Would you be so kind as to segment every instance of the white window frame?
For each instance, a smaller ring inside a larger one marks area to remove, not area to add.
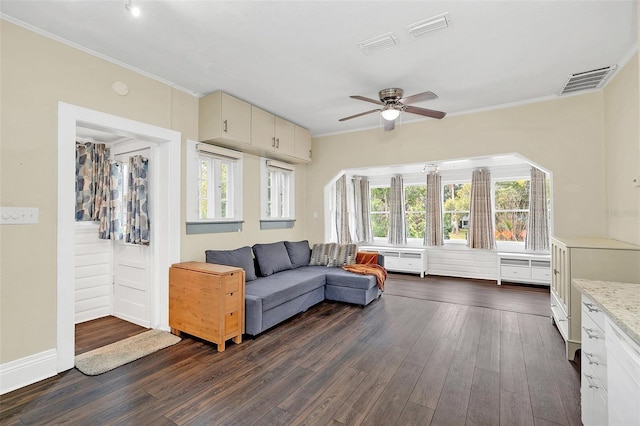
[[[242,183],[243,153],[204,143],[188,140],[187,145],[187,223],[209,223],[242,222],[243,218],[242,199]],[[213,167],[213,174],[209,178],[207,199],[213,201],[213,205],[208,205],[208,218],[200,218],[200,163],[201,159],[208,159]],[[221,191],[211,182],[211,177],[218,177],[223,163],[231,166],[231,173],[227,174],[230,181],[228,185],[227,206],[228,217],[221,217]],[[209,212],[213,210],[213,215]]]
[[[515,175],[496,178],[492,178],[491,185],[491,193],[493,212],[494,233],[497,225],[496,214],[500,212],[526,212],[530,215],[530,209],[498,210],[496,206],[496,182],[505,182],[521,180],[531,181],[530,175]],[[498,250],[524,251],[525,241],[500,241],[496,240],[496,246]]]
[[[471,184],[471,179],[459,179],[441,180],[441,195],[442,205],[443,233],[443,243],[446,245],[466,245],[467,241],[466,239],[444,239],[444,218],[445,214],[450,213],[456,214],[463,213],[470,214],[470,211],[458,210],[451,211],[447,211],[443,208],[446,201],[444,198],[444,190],[445,186],[450,184],[457,185]],[[494,219],[495,222],[495,216]]]
[[[295,166],[291,164],[265,158],[260,158],[261,176],[261,221],[295,221]],[[275,191],[269,192],[269,175],[272,174],[277,178],[275,180],[276,184]],[[272,193],[276,193],[280,196],[275,200],[268,198]],[[275,209],[269,207],[275,205]]]

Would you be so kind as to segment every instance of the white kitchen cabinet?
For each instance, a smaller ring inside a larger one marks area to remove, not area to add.
[[[294,124],[272,114],[255,106],[251,106],[252,119],[251,120],[251,147],[261,150],[265,153],[271,152],[280,155],[284,155],[294,157]]]
[[[250,146],[251,142],[251,105],[224,92],[218,91],[204,97],[199,100],[199,140],[218,142],[230,147],[237,148],[242,148]]]
[[[607,370],[607,354],[605,342],[606,336],[604,328],[605,314],[589,297],[582,294],[582,326],[581,375],[581,389],[582,421],[585,426],[599,426],[607,423],[608,415]]]
[[[299,159],[307,162],[311,162],[312,154],[312,146],[311,133],[309,130],[295,124],[294,129],[294,156]]]
[[[574,360],[576,350],[580,349],[581,335],[581,296],[579,292],[572,284],[572,280],[578,278],[609,281],[632,282],[640,282],[640,247],[635,245],[609,239],[599,238],[563,238],[553,237],[551,241],[551,266],[552,270],[551,285],[551,305],[552,319],[557,326],[565,342],[566,357],[570,360]]]
[[[498,255],[498,285],[501,285],[502,281],[546,285],[550,285],[551,279],[550,255],[543,255],[523,253],[510,253],[500,252]]]
[[[199,140],[239,150],[251,154],[281,160],[292,163],[309,163],[311,159],[311,136],[309,131],[269,112],[234,97],[224,92],[219,91],[199,99]]]
[[[413,273],[420,274],[420,278],[424,278],[427,268],[427,249],[423,248],[396,248],[380,246],[363,246],[358,249],[364,251],[374,251],[384,255],[384,267],[389,271]]]
[[[613,322],[610,318],[606,318],[606,348],[608,363],[608,425],[640,425],[640,346],[635,342]]]

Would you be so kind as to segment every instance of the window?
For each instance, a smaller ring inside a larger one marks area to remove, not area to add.
[[[408,239],[419,239],[422,244],[424,238],[426,223],[426,185],[404,185],[405,205],[405,221],[407,236]]]
[[[262,229],[275,227],[280,228],[292,227],[295,219],[295,166],[290,164],[264,158],[261,158],[261,207],[262,205],[261,223]],[[274,223],[268,225],[264,223],[270,221]],[[273,225],[279,221],[280,225]]]
[[[386,186],[387,187],[371,187],[370,192],[370,216],[373,238],[386,238],[388,233],[389,217],[389,209],[390,187]]]
[[[524,242],[526,235],[526,231],[529,214],[529,196],[530,180],[520,180],[498,181],[494,183],[495,223],[495,233],[496,241],[509,241]]]
[[[471,183],[452,183],[442,182],[443,198],[443,218],[444,240],[459,240],[466,241],[468,231]]]
[[[187,180],[187,225],[187,233],[216,232],[236,231],[240,229],[242,218],[242,153],[207,144],[188,141],[187,146],[187,159],[188,163]],[[222,227],[190,227],[189,224],[211,224],[213,223],[227,223]],[[237,226],[228,226],[233,222],[237,223]]]

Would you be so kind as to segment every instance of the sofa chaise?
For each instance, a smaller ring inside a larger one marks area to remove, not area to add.
[[[247,246],[234,250],[209,250],[205,252],[206,262],[239,267],[244,269],[246,278],[245,295],[245,333],[254,337],[268,329],[324,300],[330,300],[366,306],[382,294],[375,275],[361,275],[343,270],[340,266],[354,263],[357,249],[355,244],[342,245],[334,244],[316,244],[311,251],[307,240],[295,242],[283,241],[267,244],[256,244],[251,248]],[[377,263],[383,266],[383,257],[379,255]]]

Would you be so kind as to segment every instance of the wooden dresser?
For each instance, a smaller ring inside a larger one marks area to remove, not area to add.
[[[216,343],[219,351],[225,351],[225,342],[231,338],[236,343],[241,343],[244,330],[244,308],[245,274],[243,269],[234,267],[198,262],[186,262],[172,265],[169,272],[169,324],[173,333],[178,335],[182,332]]]

